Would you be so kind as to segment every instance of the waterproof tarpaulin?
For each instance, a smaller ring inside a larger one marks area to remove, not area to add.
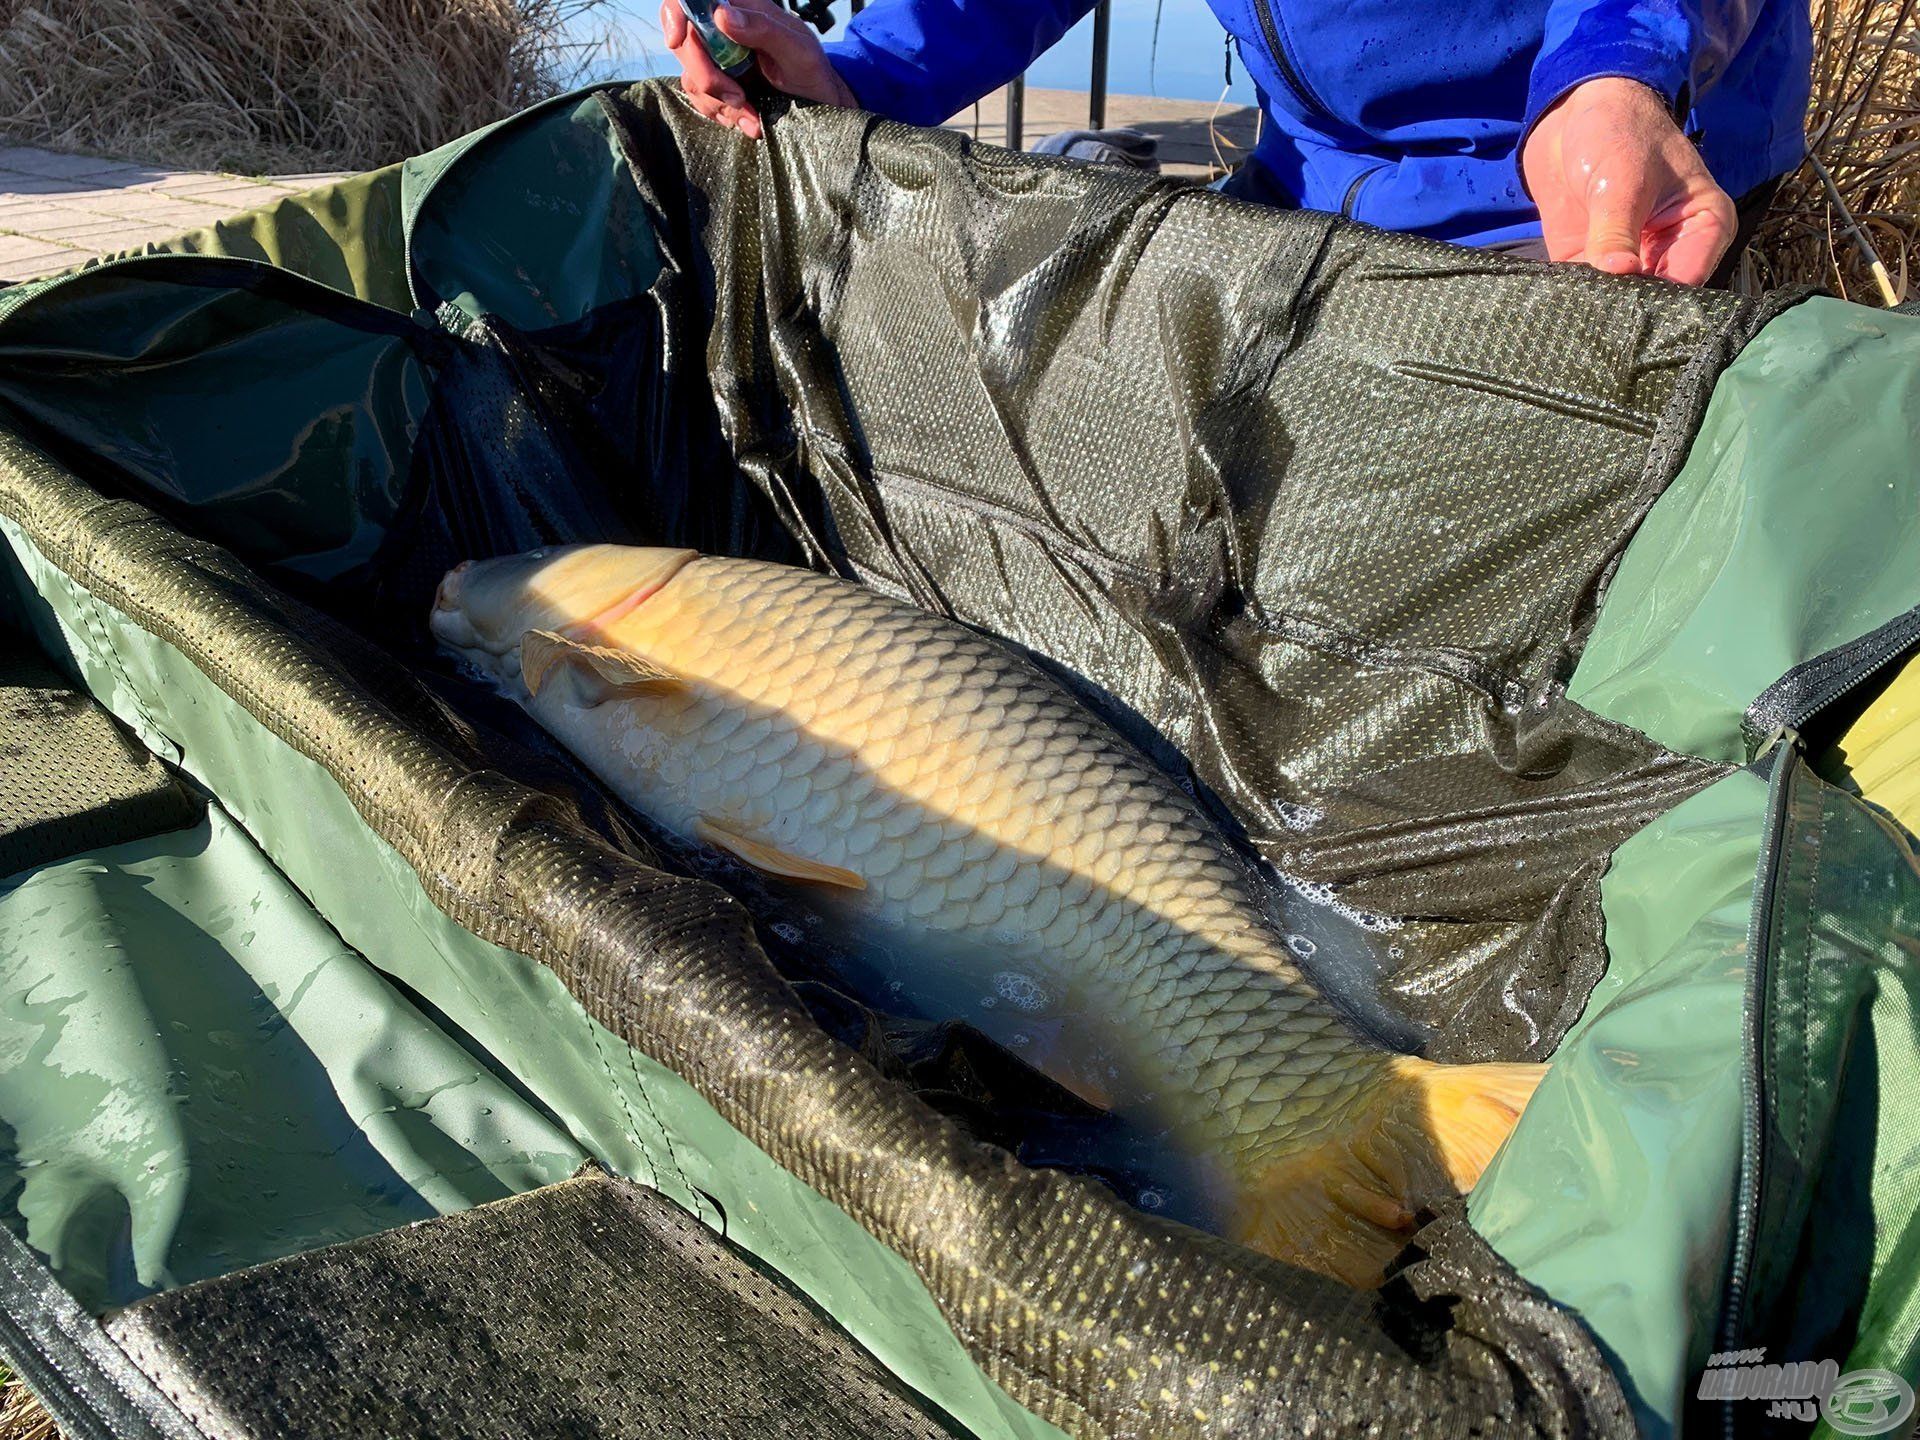
[[[1892,674],[1916,631],[1920,322],[1796,295],[1757,302],[1505,258],[1241,204],[1180,182],[1008,153],[830,108],[786,108],[759,145],[701,121],[671,85],[569,95],[424,158],[81,273],[0,293],[0,519],[19,662],[192,801],[188,813],[53,846],[0,885],[8,1069],[6,1218],[38,1295],[132,1315],[95,1340],[130,1337],[165,1424],[323,1434],[346,1394],[422,1396],[370,1322],[303,1329],[299,1353],[339,1381],[258,1393],[218,1359],[238,1305],[336,1306],[392,1308],[390,1226],[480,1206],[555,1268],[540,1316],[564,1315],[572,1201],[510,1207],[590,1160],[693,1217],[674,1243],[722,1245],[701,1274],[757,1270],[828,1327],[749,1325],[762,1347],[820,1344],[818,1364],[883,1373],[888,1423],[986,1435],[1633,1434],[1781,1423],[1701,1375],[1734,1349],[1917,1378],[1903,1135],[1920,1076],[1912,1025],[1913,840],[1837,770],[1805,759]],[[1427,1218],[1382,1290],[1366,1294],[1237,1248],[1111,1124],[955,1017],[899,1015],[779,916],[780,896],[655,834],[518,713],[435,653],[424,624],[436,581],[457,560],[588,538],[677,545],[821,568],[997,635],[1052,671],[1198,795],[1254,863],[1321,983],[1380,1041],[1445,1060],[1552,1059],[1548,1082],[1469,1204]],[[450,1365],[444,1383],[553,1395],[577,1350],[549,1317],[496,1367]],[[452,1267],[421,1324],[477,1327],[488,1300]],[[711,1410],[746,1415],[808,1370],[785,1353]],[[648,1434],[630,1406],[582,1404],[582,1433]],[[591,1212],[662,1235],[654,1198]],[[129,920],[134,897],[170,914],[167,944]],[[275,1139],[206,1144],[228,1116]],[[283,1173],[300,1205],[246,1203]],[[13,744],[21,773],[76,762]],[[691,1291],[662,1275],[632,1297]]]

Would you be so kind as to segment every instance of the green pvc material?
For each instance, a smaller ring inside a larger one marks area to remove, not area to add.
[[[0,1054],[12,1057],[0,1074],[0,1208],[79,1300],[96,1312],[163,1289],[564,1180],[585,1155],[545,1114],[446,1035],[340,940],[223,811],[211,806],[201,825],[49,864],[0,883]]]
[[[406,317],[352,303],[318,282],[235,258],[200,264],[135,260],[97,269],[11,301],[0,351],[0,400],[80,472],[138,482],[142,497],[264,566],[278,565],[315,578],[330,579],[370,559],[402,510],[416,442],[433,398],[426,351],[442,341]],[[229,405],[208,382],[216,374],[245,389],[245,405]],[[300,417],[304,423],[261,423],[261,416]]]
[[[1834,1359],[1842,1370],[1885,1369],[1920,1384],[1920,1113],[1911,1100],[1920,1084],[1920,861],[1911,838],[1886,816],[1800,765],[1788,793],[1775,885],[1772,956],[1765,993],[1766,1149],[1761,1174],[1760,1230],[1770,1242],[1757,1248],[1736,1328],[1740,1348],[1765,1345],[1772,1359]]]
[[[1057,1440],[1061,1433],[1017,1404],[974,1364],[907,1263],[734,1130],[684,1080],[596,1024],[549,970],[528,958],[481,941],[433,907],[406,861],[367,828],[326,770],[268,731],[175,650],[72,582],[13,525],[0,519],[0,529],[23,573],[18,603],[48,652],[67,655],[89,691],[148,742],[204,784],[348,944],[434,1005],[448,1024],[526,1085],[582,1149],[613,1171],[652,1184],[777,1270],[814,1299],[893,1372],[979,1436],[995,1440]]]
[[[1566,1039],[1516,1131],[1471,1196],[1468,1215],[1475,1227],[1527,1279],[1580,1314],[1616,1362],[1648,1436],[1671,1436],[1713,1337],[1727,1255],[1740,1141],[1742,1023],[1749,922],[1766,810],[1767,785],[1744,769],[1690,798],[1622,845],[1601,887],[1611,962],[1584,1015]]]
[[[1721,376],[1684,469],[1651,511],[1624,554],[1569,688],[1569,698],[1679,751],[1738,764],[1747,758],[1740,720],[1750,703],[1789,669],[1897,619],[1920,599],[1920,319],[1816,297],[1774,319]]]
[[[80,268],[90,269],[131,258],[165,254],[232,258],[250,261],[303,276],[335,290],[404,314],[412,308],[403,258],[400,168],[398,164],[271,201],[170,239],[143,244]],[[8,290],[6,300],[44,289],[69,277],[60,274]]]
[[[644,297],[663,268],[654,226],[601,106],[590,91],[558,98],[537,109],[403,164],[404,209],[410,220],[410,252],[416,305],[430,310],[450,301],[470,316],[532,332],[577,323],[602,307]],[[476,149],[488,151],[485,165],[452,163]],[[564,114],[567,124],[529,123],[533,114]],[[513,184],[499,184],[500,175],[514,176]]]
[[[132,253],[168,253],[229,257],[254,261],[298,274],[363,300],[403,313],[411,308],[402,256],[405,247],[400,220],[400,168],[397,164],[307,191],[220,221],[214,225]]]

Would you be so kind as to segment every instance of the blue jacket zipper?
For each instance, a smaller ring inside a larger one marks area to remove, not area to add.
[[[1267,47],[1282,80],[1305,107],[1319,117],[1331,120],[1336,118],[1327,106],[1307,84],[1292,56],[1277,22],[1272,6],[1272,0],[1252,0],[1254,11]]]

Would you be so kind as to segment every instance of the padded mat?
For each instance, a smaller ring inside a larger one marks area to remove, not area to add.
[[[9,638],[0,635],[0,877],[77,853],[191,825],[198,819],[200,807],[153,756],[130,739],[102,707],[77,691],[44,659],[20,649],[8,650]]]
[[[786,1440],[882,1440],[950,1434],[824,1317],[699,1223],[652,1191],[594,1172],[508,1200],[187,1287],[137,1304],[109,1322],[114,1337],[210,1437],[305,1437],[617,1437],[622,1440],[781,1436]]]

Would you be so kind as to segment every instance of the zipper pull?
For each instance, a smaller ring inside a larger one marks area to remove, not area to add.
[[[1753,756],[1751,763],[1758,763],[1769,755],[1784,742],[1797,749],[1801,746],[1801,737],[1797,729],[1783,724],[1771,731],[1761,743]]]

